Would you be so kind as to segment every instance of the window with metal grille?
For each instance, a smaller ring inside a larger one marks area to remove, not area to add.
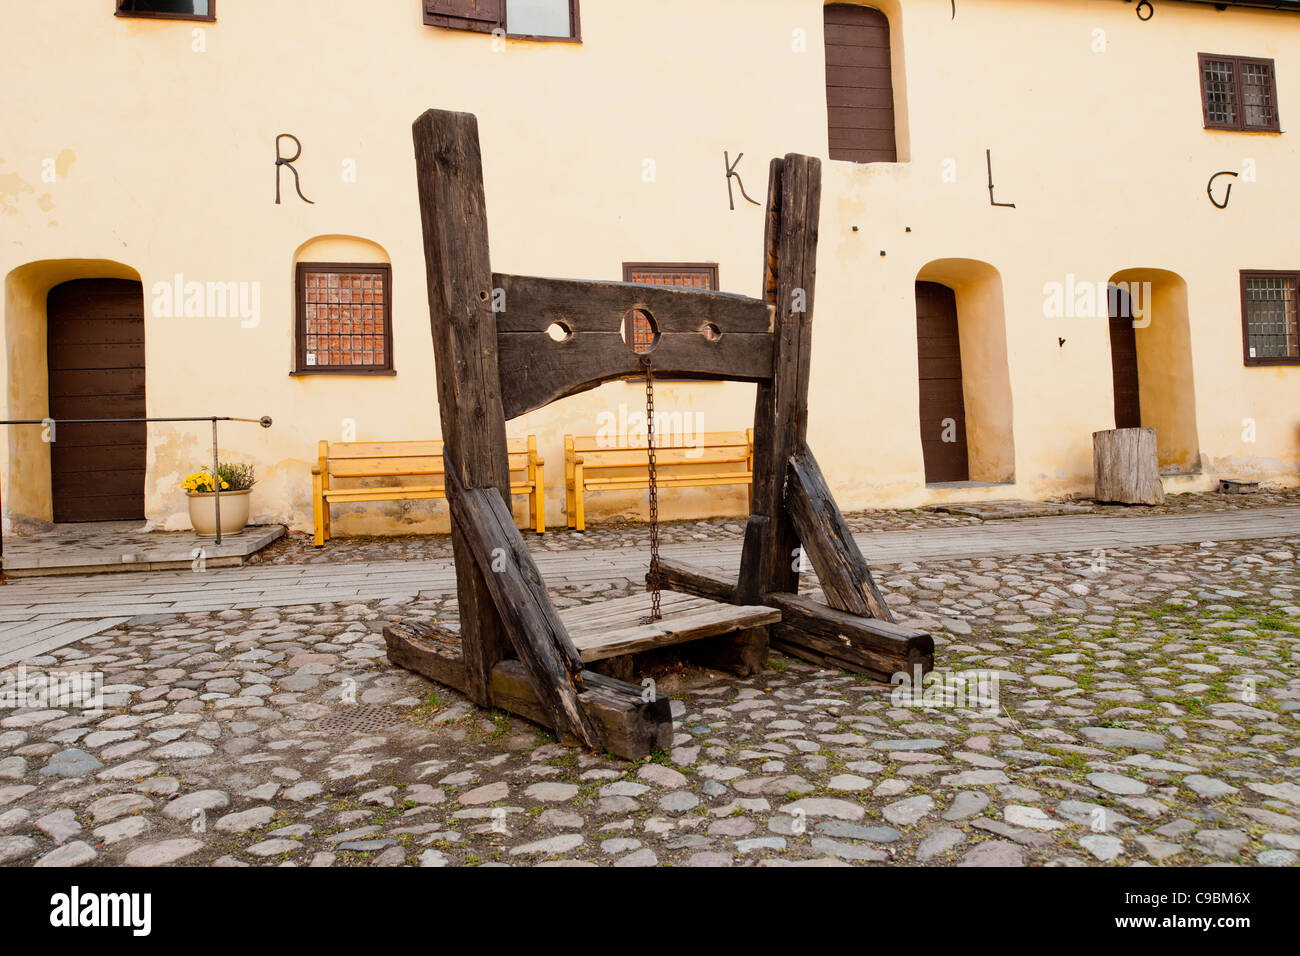
[[[1274,65],[1274,60],[1219,55],[1200,53],[1199,62],[1204,128],[1249,131],[1280,131]]]
[[[391,372],[393,368],[391,308],[391,267],[386,264],[299,263],[297,267],[297,350],[296,373],[322,372],[362,374]]]
[[[427,25],[478,32],[503,34],[512,37],[537,40],[581,40],[578,0],[422,0],[423,22]]]
[[[623,263],[623,282],[662,286],[674,286],[706,290],[716,290],[718,285],[718,267],[716,263]],[[631,315],[631,327],[623,332],[634,350],[640,352],[652,345],[654,332],[649,323],[638,311]]]
[[[1300,273],[1273,271],[1241,272],[1241,285],[1245,365],[1300,364],[1300,331],[1297,326],[1297,290],[1300,285]]]

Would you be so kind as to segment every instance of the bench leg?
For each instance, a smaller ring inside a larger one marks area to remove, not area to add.
[[[583,466],[579,464],[575,465],[573,493],[573,512],[571,525],[576,531],[581,532],[585,531],[585,494]]]
[[[545,531],[545,506],[543,472],[543,465],[537,464],[534,485],[531,500],[533,504],[532,515],[535,532],[542,535]]]
[[[324,501],[322,491],[322,482],[319,475],[313,475],[313,519],[314,545],[320,547],[325,543],[326,537],[323,513],[328,514],[328,504]]]

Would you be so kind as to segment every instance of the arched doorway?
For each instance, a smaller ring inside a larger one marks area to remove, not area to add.
[[[1181,276],[1163,269],[1135,268],[1114,273],[1109,282],[1111,323],[1112,374],[1115,391],[1116,427],[1148,427],[1155,428],[1159,468],[1162,475],[1195,474],[1201,470],[1191,344],[1187,286]]]
[[[66,281],[50,289],[46,304],[50,419],[142,417],[146,415],[143,291],[140,281],[114,278],[97,278]],[[144,515],[144,486],[147,446],[147,425],[134,423],[56,425],[49,448],[53,521],[64,522],[142,519]]]
[[[967,482],[986,484],[1012,483],[1016,479],[1012,405],[1001,276],[991,265],[973,259],[938,259],[926,264],[917,274],[915,288],[921,444],[927,485]]]

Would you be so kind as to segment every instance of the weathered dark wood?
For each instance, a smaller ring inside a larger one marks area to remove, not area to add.
[[[770,295],[772,270],[775,266],[776,335],[771,384],[760,384],[756,394],[754,475],[752,513],[769,519],[758,530],[760,545],[745,551],[740,577],[743,587],[752,588],[752,579],[759,577],[761,591],[798,591],[798,570],[791,556],[799,545],[798,535],[784,507],[783,487],[789,458],[806,444],[808,386],[821,187],[820,161],[812,157],[789,153],[784,160],[772,162],[764,266],[764,286]]]
[[[722,334],[771,334],[774,330],[774,305],[762,299],[716,291],[625,282],[547,278],[495,273],[492,278],[504,301],[497,315],[498,333],[545,332],[553,322],[562,322],[574,332],[618,332],[624,317],[632,309],[644,309],[652,313],[659,331],[698,334],[705,324],[713,324]]]
[[[661,559],[660,566],[661,583],[664,590],[696,595],[718,601],[733,603],[762,603],[757,601],[747,602],[737,600],[735,584],[717,577],[706,570],[682,561],[666,561]]]
[[[588,669],[581,674],[584,689],[578,700],[594,735],[594,747],[628,760],[641,759],[656,750],[664,750],[672,746],[673,725],[668,697],[658,696],[648,701],[643,687],[616,680]],[[401,621],[386,625],[383,631],[391,662],[464,693],[467,688],[466,668],[459,643],[450,633],[421,621]],[[527,671],[520,660],[502,660],[490,674],[495,706],[552,729],[547,708],[538,701]],[[556,737],[566,743],[582,743],[575,738],[560,731]]]
[[[645,593],[566,609],[559,615],[574,646],[585,662],[644,652],[768,625],[780,619],[779,612],[764,605],[744,606],[703,597],[667,591],[661,595],[662,619],[650,622],[651,596]]]
[[[471,114],[429,110],[414,122],[413,134],[439,406],[445,449],[460,470],[457,476],[465,489],[492,488],[500,493],[503,504],[511,501],[505,425],[496,360],[496,328],[491,306],[492,280],[477,119]],[[490,672],[507,654],[509,645],[482,572],[470,555],[469,543],[461,530],[453,525],[452,536],[469,698],[481,706],[492,705]]]
[[[894,673],[901,671],[912,673],[915,666],[924,674],[933,668],[934,643],[931,636],[920,630],[881,620],[867,618],[834,609],[805,597],[786,593],[772,593],[767,596],[768,603],[782,612],[782,622],[769,628],[772,647],[800,658],[868,675],[887,682]]]
[[[623,340],[620,330],[629,311],[639,309],[651,313],[661,336],[650,354],[658,376],[712,380],[765,381],[772,376],[773,307],[763,300],[709,291],[651,287],[638,284],[554,279],[496,274],[493,279],[502,310],[497,314],[500,376],[505,415],[509,419],[608,381],[643,376],[638,357]],[[546,331],[556,323],[572,334],[559,342]],[[705,335],[706,328],[721,334],[713,338]]]
[[[1124,428],[1093,432],[1095,495],[1096,501],[1132,504],[1158,505],[1164,503],[1165,495],[1159,473],[1156,429],[1151,428]]]
[[[769,626],[746,629],[733,634],[711,638],[680,646],[682,656],[694,664],[728,672],[743,677],[751,677],[762,672],[770,655]]]
[[[595,741],[578,704],[583,663],[555,609],[539,573],[514,522],[513,515],[497,491],[491,488],[466,489],[460,485],[456,463],[446,454],[446,484],[452,515],[465,537],[471,555],[482,573],[509,639],[532,680],[536,698],[547,709],[550,725],[594,747]]]
[[[747,522],[743,538],[741,560],[737,582],[734,588],[735,600],[741,603],[760,603],[765,591],[765,584],[774,577],[768,566],[771,555],[764,550],[767,537],[768,516],[752,513]],[[796,572],[794,584],[798,584]]]
[[[466,690],[466,673],[460,636],[429,621],[409,619],[385,624],[383,634],[387,648],[387,655],[391,663],[463,692]]]
[[[805,552],[811,561],[830,606],[842,611],[888,621],[894,619],[839,509],[811,450],[806,447],[790,459],[785,498],[787,508],[797,530]]]

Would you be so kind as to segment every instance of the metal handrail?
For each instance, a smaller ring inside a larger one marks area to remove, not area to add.
[[[190,417],[143,417],[88,419],[49,419],[0,420],[0,425],[29,425],[56,426],[54,441],[57,440],[57,425],[62,424],[154,423],[212,422],[213,475],[214,497],[216,528],[215,544],[221,544],[220,490],[218,444],[218,422],[225,421],[256,423],[267,429],[274,423],[270,417],[248,418],[229,416],[194,416]],[[3,529],[0,525],[0,577],[3,577]]]

